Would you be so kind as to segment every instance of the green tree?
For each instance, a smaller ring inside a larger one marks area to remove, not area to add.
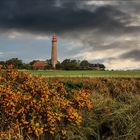
[[[88,69],[89,67],[89,62],[87,60],[83,60],[82,62],[81,60],[80,67],[82,69]]]
[[[5,62],[7,66],[8,65],[12,64],[15,68],[20,69],[24,68],[24,64],[23,64],[22,60],[20,60],[17,58],[13,58],[11,59],[10,59]]]
[[[99,64],[99,68],[102,70],[105,70],[105,65],[103,64]]]
[[[5,61],[0,61],[0,65],[2,69],[3,68],[5,67]]]
[[[61,64],[62,69],[69,70],[75,70],[80,68],[80,61],[78,60],[72,59],[74,60],[69,59],[65,59]]]

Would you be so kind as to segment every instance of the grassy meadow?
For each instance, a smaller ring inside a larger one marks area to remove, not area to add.
[[[140,77],[140,71],[134,71],[136,70],[128,71],[101,71],[85,70],[66,70],[68,71],[64,70],[42,70],[44,71],[36,70],[31,70],[33,71],[29,71],[34,75],[44,76],[51,77]]]

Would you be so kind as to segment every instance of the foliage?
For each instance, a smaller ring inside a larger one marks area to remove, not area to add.
[[[86,60],[84,60],[80,62],[80,68],[83,69],[88,69],[89,67],[89,62]]]
[[[81,89],[83,87],[83,83],[82,82],[76,83],[71,82],[73,81],[67,81],[65,82],[64,83],[65,87],[68,89]]]
[[[23,64],[22,60],[20,60],[17,58],[12,58],[8,60],[4,63],[7,65],[11,65],[11,64],[16,68],[20,69],[24,68],[24,64]]]
[[[72,85],[77,85],[81,83],[82,81],[82,88],[88,90],[92,93],[91,95],[91,99],[94,104],[94,108],[89,112],[84,112],[83,120],[83,124],[81,128],[75,130],[76,135],[71,134],[71,139],[90,140],[120,140],[139,140],[140,136],[140,109],[139,111],[140,105],[140,78],[85,78],[75,78],[77,77],[71,78],[60,78],[56,77],[58,78],[49,78],[49,82],[51,82],[55,80],[63,81],[64,82],[66,87],[67,87],[67,83],[72,83]]]
[[[105,70],[105,66],[102,64],[94,64],[90,63],[86,60],[84,60],[80,62],[80,60],[70,59],[65,59],[60,65],[59,63],[59,67],[61,67],[61,69],[66,70],[80,70],[78,69],[83,70]]]
[[[27,136],[34,139],[42,137],[44,135],[46,139],[52,139],[58,135],[61,139],[65,139],[68,135],[69,130],[67,129],[70,127],[79,127],[79,129],[82,124],[83,118],[83,109],[85,113],[86,112],[90,111],[93,107],[90,97],[87,91],[82,89],[78,90],[73,90],[69,94],[62,82],[57,81],[50,83],[46,82],[46,80],[42,77],[32,76],[30,73],[20,72],[12,68],[11,64],[6,70],[1,70],[0,79],[0,104],[1,108],[0,113],[1,113],[0,120],[1,123],[0,128],[0,137],[4,139],[6,138],[17,139],[21,138],[26,139]]]
[[[80,63],[80,61],[78,60],[65,59],[61,64],[62,69],[69,70],[74,70],[79,69]]]

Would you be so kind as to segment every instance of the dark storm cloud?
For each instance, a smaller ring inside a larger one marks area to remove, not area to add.
[[[26,0],[22,1],[16,0],[1,0],[0,3],[0,28],[5,29],[18,29],[27,31],[31,32],[35,32],[35,31],[44,33],[47,32],[57,32],[61,33],[75,29],[75,30],[94,29],[96,28],[101,30],[105,32],[118,32],[124,29],[124,24],[126,23],[122,23],[118,20],[113,18],[113,16],[117,16],[125,18],[125,14],[122,12],[108,5],[98,7],[96,10],[92,11],[86,9],[80,8],[79,8],[81,4],[86,2],[83,0],[61,0],[60,6],[56,5],[57,1],[59,4],[59,1],[55,0]]]
[[[24,33],[34,34],[34,36],[43,35],[48,35],[54,32],[61,38],[65,39],[69,42],[75,42],[68,48],[72,47],[71,51],[64,46],[64,50],[68,52],[64,54],[66,54],[68,58],[69,56],[74,57],[74,55],[84,57],[88,56],[89,60],[96,60],[100,62],[105,62],[113,66],[113,65],[121,62],[118,58],[128,60],[126,59],[139,61],[140,59],[139,55],[140,45],[140,9],[140,1],[136,0],[78,0],[0,0],[0,33],[7,32],[10,34],[13,31]],[[83,45],[77,46],[76,42],[79,42]],[[124,54],[122,53],[130,51],[131,49],[131,52]],[[15,36],[14,32],[12,36]],[[118,68],[118,65],[114,66]],[[133,61],[129,63],[133,63]],[[95,55],[98,54],[98,56]]]
[[[139,61],[140,59],[140,50],[134,50],[130,51],[121,55],[120,58],[125,59],[134,59],[135,61]]]

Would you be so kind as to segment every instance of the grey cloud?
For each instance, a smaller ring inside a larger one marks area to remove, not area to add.
[[[122,23],[118,20],[111,18],[114,16],[125,16],[125,14],[114,7],[109,6],[107,5],[99,7],[94,11],[92,11],[85,9],[78,8],[80,4],[81,5],[86,1],[79,0],[73,1],[75,0],[63,0],[61,6],[59,7],[55,6],[56,0],[34,0],[26,1],[28,0],[23,1],[13,0],[1,0],[0,3],[0,28],[11,29],[23,30],[31,32],[39,32],[43,33],[50,32],[57,32],[61,33],[75,29],[76,30],[80,29],[81,30],[98,28],[106,32],[112,32],[112,31],[116,32],[116,28],[118,31],[123,29],[124,23]]]
[[[80,49],[79,53],[85,51],[95,51],[106,50],[110,49],[117,48],[121,51],[122,50],[132,50],[132,52],[121,56],[119,56],[123,59],[129,59],[133,58],[138,61],[140,60],[139,53],[134,52],[139,46],[140,42],[138,36],[140,36],[140,27],[138,23],[136,27],[131,25],[136,19],[136,17],[140,15],[140,1],[123,0],[125,1],[120,0],[116,1],[108,1],[103,4],[97,6],[96,4],[91,5],[87,5],[86,3],[93,0],[19,0],[0,0],[0,31],[2,32],[11,30],[22,31],[31,33],[36,34],[49,34],[55,32],[60,36],[64,38],[68,38],[74,40],[82,42],[83,44]],[[131,37],[136,36],[136,39],[132,41],[114,40],[112,40],[121,36],[126,36]],[[74,53],[78,53],[78,49],[75,45]],[[104,58],[105,62],[108,58]],[[108,42],[111,40],[113,42]],[[72,53],[72,51],[68,53]]]
[[[136,61],[140,61],[140,50],[133,50],[131,51],[130,51],[121,55],[120,58],[125,59],[132,59]]]

